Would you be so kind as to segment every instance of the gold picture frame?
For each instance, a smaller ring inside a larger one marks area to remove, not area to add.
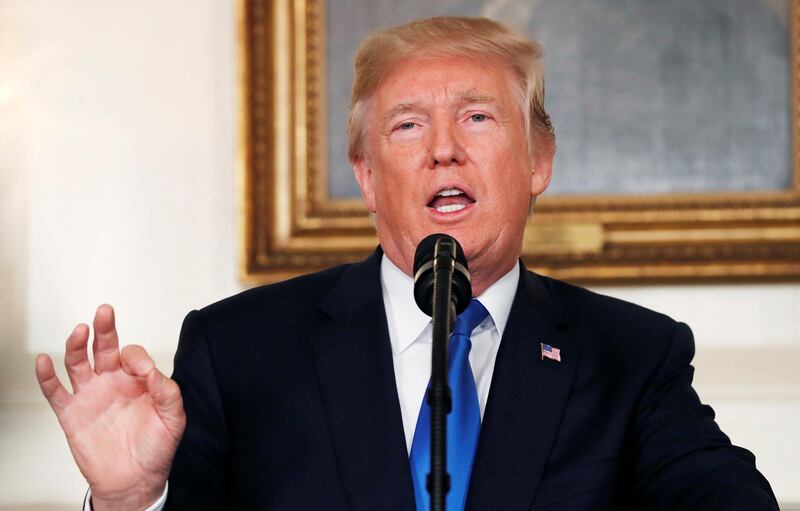
[[[240,273],[243,281],[254,284],[272,282],[365,257],[378,243],[371,221],[359,199],[330,199],[327,190],[325,111],[325,6],[322,0],[239,0],[239,36],[241,137],[239,151],[241,211]],[[541,197],[527,229],[522,257],[530,268],[553,277],[582,282],[768,278],[800,278],[800,149],[798,145],[800,64],[798,60],[800,41],[799,0],[791,0],[790,31],[792,91],[792,184],[788,189],[775,191],[674,194],[638,197],[606,195]]]

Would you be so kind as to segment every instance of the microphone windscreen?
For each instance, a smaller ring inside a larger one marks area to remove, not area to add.
[[[424,238],[418,245],[415,254],[413,268],[413,274],[416,280],[419,269],[426,263],[433,260],[435,253],[436,244],[439,239],[445,237],[453,239],[456,247],[456,261],[467,268],[467,261],[462,248],[459,242],[453,238],[445,234],[439,233],[434,233]]]
[[[456,314],[460,314],[468,305],[471,298],[471,283],[466,258],[462,248],[458,241],[448,235],[438,233],[427,236],[419,243],[415,255],[413,268],[414,282],[414,293],[415,301],[420,309],[431,317],[433,313],[433,295],[435,278],[433,261],[436,256],[436,247],[438,242],[444,238],[450,241],[455,247],[455,267],[452,275],[451,296],[456,308]]]

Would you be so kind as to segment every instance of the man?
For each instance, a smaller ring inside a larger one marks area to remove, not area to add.
[[[64,429],[78,465],[89,482],[94,509],[332,509],[425,509],[427,504],[419,468],[426,447],[422,405],[430,367],[430,324],[413,303],[411,275],[415,247],[426,235],[442,231],[460,240],[469,263],[474,295],[482,305],[477,324],[467,329],[471,393],[480,431],[477,444],[453,446],[465,463],[454,468],[453,509],[777,509],[774,496],[748,452],[732,446],[691,388],[693,344],[689,328],[655,313],[527,272],[519,261],[525,224],[532,201],[548,187],[555,141],[544,106],[539,46],[502,25],[486,19],[436,18],[384,30],[365,40],[357,56],[350,125],[350,155],[365,204],[374,215],[380,246],[368,260],[243,293],[186,316],[175,360],[174,381],[161,375],[141,347],[129,346],[120,352],[111,308],[101,305],[95,319],[94,370],[87,360],[88,327],[79,324],[68,340],[65,359],[74,394],[62,388],[46,355],[37,358],[37,376]]]

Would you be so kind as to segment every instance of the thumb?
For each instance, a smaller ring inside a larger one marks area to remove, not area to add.
[[[183,409],[181,393],[178,384],[173,380],[163,375],[157,368],[153,367],[146,378],[147,387],[148,393],[153,401],[157,413],[176,439],[179,440],[182,435],[185,424],[185,414]]]

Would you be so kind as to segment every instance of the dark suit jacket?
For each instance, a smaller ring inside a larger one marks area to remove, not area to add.
[[[171,473],[167,509],[389,510],[414,508],[414,497],[379,278],[380,248],[365,261],[242,293],[186,316],[176,356],[174,377],[181,387],[188,421]],[[713,420],[713,410],[701,404],[691,386],[694,343],[688,327],[660,314],[523,270],[497,358],[472,475],[467,508],[477,510],[569,509],[732,510],[778,509],[769,484],[755,468],[753,455],[732,445]],[[541,341],[561,349],[561,363],[539,357]]]

